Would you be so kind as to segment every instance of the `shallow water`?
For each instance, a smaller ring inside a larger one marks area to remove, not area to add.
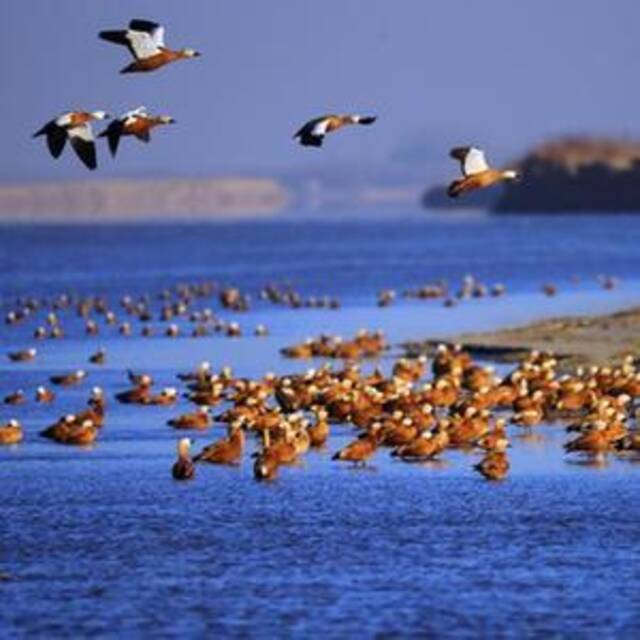
[[[15,416],[25,424],[26,440],[20,447],[0,449],[0,572],[12,578],[0,583],[0,635],[7,636],[224,634],[237,636],[332,637],[390,635],[632,637],[640,631],[640,555],[637,539],[640,522],[640,465],[632,460],[610,459],[605,466],[588,466],[562,456],[563,430],[557,426],[542,427],[529,436],[513,429],[512,470],[506,482],[490,485],[472,473],[476,454],[448,453],[440,464],[410,465],[393,462],[383,450],[367,470],[350,470],[329,461],[330,451],[315,453],[267,487],[254,483],[248,458],[239,469],[199,467],[195,482],[177,485],[170,477],[176,434],[165,425],[166,419],[188,407],[129,407],[110,402],[106,425],[97,444],[89,450],[69,449],[38,438],[38,431],[58,416],[84,405],[90,385],[101,384],[109,396],[126,387],[125,367],[151,371],[161,385],[175,384],[175,373],[208,358],[216,368],[229,363],[241,376],[306,368],[278,357],[279,347],[324,330],[349,333],[361,326],[384,328],[391,342],[526,321],[544,315],[618,309],[638,301],[640,218],[512,218],[497,220],[482,217],[421,220],[314,222],[287,221],[176,227],[0,228],[0,295],[6,302],[17,294],[68,290],[105,293],[115,300],[124,293],[154,292],[183,280],[209,279],[236,284],[255,295],[265,281],[290,282],[307,295],[339,296],[342,310],[284,310],[258,302],[248,314],[219,313],[239,321],[248,334],[259,321],[271,328],[270,338],[124,338],[108,327],[96,338],[84,338],[79,320],[64,317],[67,339],[38,343],[39,359],[29,364],[0,363],[0,397],[20,386],[31,394],[54,371],[83,367],[90,372],[86,385],[61,392],[54,406],[0,407],[0,420]],[[375,293],[383,287],[410,288],[440,277],[454,282],[470,271],[488,282],[503,281],[510,293],[502,299],[472,300],[446,310],[439,301],[402,301],[387,310],[375,307]],[[0,340],[5,350],[29,345],[35,321],[16,328],[0,327]],[[594,280],[601,272],[623,278],[618,289],[604,293]],[[108,349],[108,363],[101,367],[86,364],[86,358],[101,344]],[[349,428],[336,426],[331,451],[352,436]],[[549,280],[559,285],[559,296],[545,299],[538,287]],[[196,448],[223,433],[218,427],[196,437]]]

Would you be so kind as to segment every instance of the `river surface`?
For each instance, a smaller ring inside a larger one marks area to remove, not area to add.
[[[180,320],[185,335],[172,340],[162,335],[165,324],[155,320],[156,337],[124,336],[100,321],[100,336],[87,338],[75,313],[61,313],[65,339],[40,341],[35,362],[12,364],[3,353],[33,345],[32,333],[42,314],[16,327],[0,326],[0,398],[21,387],[30,400],[17,408],[0,404],[0,422],[17,417],[25,427],[24,443],[0,450],[0,623],[1,637],[136,637],[140,636],[235,637],[523,637],[628,638],[640,635],[640,463],[613,457],[600,467],[565,458],[561,446],[567,436],[559,425],[545,425],[528,434],[512,429],[511,474],[502,484],[486,483],[471,470],[477,453],[447,453],[441,462],[419,465],[397,463],[382,449],[367,469],[351,470],[330,461],[330,454],[354,435],[350,428],[337,425],[328,450],[310,454],[268,486],[255,484],[249,456],[239,468],[200,467],[194,482],[178,484],[170,476],[177,434],[164,424],[169,417],[191,409],[184,399],[175,408],[118,406],[112,394],[127,387],[125,368],[151,372],[161,386],[178,384],[175,375],[206,359],[217,369],[228,364],[241,377],[300,370],[319,364],[283,360],[280,347],[325,331],[349,336],[359,328],[383,329],[391,343],[522,323],[542,316],[602,312],[625,308],[640,301],[640,217],[400,217],[392,219],[294,220],[171,226],[0,227],[0,303],[4,315],[18,295],[104,294],[116,309],[121,295],[153,295],[180,282],[209,280],[238,287],[252,296],[252,308],[243,314],[221,310],[216,299],[198,301],[224,319],[240,322],[244,336],[187,338],[190,324]],[[38,437],[38,432],[62,414],[82,408],[92,385],[102,386],[109,397],[106,426],[90,449],[67,448]],[[445,278],[454,292],[466,274],[507,287],[504,297],[466,300],[449,309],[439,300],[404,300],[402,291]],[[304,296],[339,298],[341,309],[286,309],[258,299],[260,288],[268,282],[291,285]],[[84,385],[61,391],[53,405],[35,405],[32,392],[52,374],[81,367],[90,373]],[[388,308],[376,307],[376,293],[385,287],[398,290],[398,303]],[[108,351],[106,365],[89,365],[86,358],[101,345]],[[216,427],[195,437],[197,449],[225,432]],[[618,286],[606,292],[596,279],[601,275],[618,277]],[[557,296],[545,297],[539,289],[548,282],[557,286]],[[271,330],[265,339],[251,335],[259,322]],[[386,356],[378,363],[387,370],[393,360]]]

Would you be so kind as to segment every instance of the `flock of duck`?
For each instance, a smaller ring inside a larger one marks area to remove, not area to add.
[[[478,363],[460,346],[440,345],[430,363],[425,357],[394,359],[386,375],[379,367],[369,371],[360,364],[365,358],[389,357],[389,346],[382,332],[362,330],[349,340],[326,335],[281,349],[284,357],[338,359],[344,364],[334,367],[328,364],[304,372],[285,375],[267,374],[257,380],[236,376],[229,367],[216,372],[206,361],[193,371],[177,374],[182,390],[175,386],[157,389],[149,373],[128,371],[129,388],[115,394],[115,400],[126,405],[175,407],[182,397],[193,405],[193,410],[170,418],[167,423],[172,430],[202,432],[216,425],[226,425],[227,433],[192,456],[189,437],[178,440],[178,458],[171,472],[176,479],[192,478],[199,463],[238,465],[254,450],[253,472],[257,480],[273,480],[284,466],[295,466],[312,450],[332,450],[332,460],[363,466],[385,447],[398,462],[417,462],[438,459],[454,448],[482,452],[484,458],[473,468],[489,480],[503,479],[509,472],[510,425],[527,433],[541,423],[563,425],[572,436],[564,446],[569,454],[579,452],[598,461],[608,454],[625,455],[640,451],[636,404],[640,394],[640,372],[631,356],[618,367],[594,367],[560,375],[553,353],[532,352],[504,377],[497,376],[494,370]],[[87,446],[95,442],[108,420],[108,400],[102,387],[94,386],[84,408],[61,416],[41,431],[39,435],[65,445]],[[93,314],[101,314],[107,323],[114,312],[101,297],[74,298],[65,294],[46,301],[24,298],[6,315],[6,325],[15,326],[42,311],[55,328],[59,314],[74,312],[88,322]],[[221,307],[243,309],[249,298],[236,289],[217,289],[210,283],[189,283],[158,294],[163,318],[204,313],[193,306],[196,301],[217,294]],[[82,370],[55,375],[35,389],[35,402],[55,406],[58,396],[67,388],[85,384],[90,377],[99,376],[99,368],[88,374]],[[150,298],[125,296],[120,300],[122,311],[144,321],[152,312]],[[0,426],[0,444],[15,445],[25,438],[21,423],[14,418]],[[351,426],[354,440],[336,451],[332,438],[336,424]],[[16,366],[37,359],[37,349],[31,347],[6,354]],[[286,296],[274,286],[263,290],[264,297],[280,305]],[[28,401],[23,391],[8,395],[3,402],[14,407]],[[107,353],[101,348],[88,357],[92,364],[104,364]],[[255,447],[247,447],[249,437],[255,440]]]
[[[132,62],[121,70],[122,74],[154,72],[174,62],[200,57],[200,52],[190,48],[175,50],[168,48],[165,43],[165,27],[159,23],[145,19],[132,19],[126,29],[100,31],[99,36],[102,40],[126,47],[133,58]],[[105,120],[112,117],[105,111],[72,110],[61,114],[47,123],[35,133],[34,137],[44,136],[51,155],[55,158],[60,157],[68,140],[81,162],[90,170],[97,169],[97,159],[92,122]],[[519,178],[518,172],[512,169],[498,170],[490,167],[482,150],[472,146],[460,146],[452,149],[449,155],[460,163],[462,176],[452,182],[448,189],[448,196],[455,198],[472,191]],[[170,115],[151,115],[142,105],[117,117],[98,137],[106,137],[112,156],[116,155],[121,137],[132,136],[144,142],[149,142],[151,129],[176,122]],[[378,116],[351,114],[326,114],[307,121],[292,137],[302,146],[321,148],[327,135],[348,126],[369,126],[376,122]]]

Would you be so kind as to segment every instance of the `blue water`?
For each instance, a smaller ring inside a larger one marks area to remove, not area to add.
[[[640,465],[613,458],[600,468],[572,463],[562,456],[563,430],[556,425],[539,428],[534,439],[514,436],[509,479],[498,485],[486,483],[471,471],[476,454],[448,453],[440,464],[410,465],[394,462],[381,450],[369,470],[347,470],[331,462],[329,453],[352,437],[349,427],[337,426],[327,452],[312,453],[268,487],[254,483],[249,458],[237,469],[200,467],[194,483],[177,484],[170,478],[176,435],[164,421],[189,407],[183,400],[176,408],[108,406],[107,423],[94,447],[87,450],[68,449],[37,437],[38,431],[63,413],[81,408],[92,385],[101,384],[109,396],[126,387],[125,367],[151,371],[161,385],[176,384],[175,373],[208,358],[216,368],[230,364],[240,376],[299,370],[309,365],[281,360],[278,348],[324,330],[348,334],[362,326],[384,329],[392,342],[522,322],[545,315],[606,311],[636,304],[640,298],[640,218],[634,217],[453,218],[338,221],[284,221],[184,226],[1,227],[0,232],[0,297],[5,311],[16,295],[69,291],[106,294],[115,304],[122,294],[155,293],[180,281],[209,279],[242,287],[255,301],[249,313],[222,312],[215,300],[202,301],[224,318],[238,320],[247,334],[241,338],[125,338],[101,324],[101,336],[85,337],[76,314],[61,314],[65,340],[40,342],[35,363],[0,362],[0,397],[21,386],[31,400],[21,407],[0,406],[0,421],[16,417],[25,425],[26,439],[19,447],[0,449],[0,571],[12,579],[0,582],[0,633],[1,637],[124,636],[356,637],[393,636],[460,637],[634,637],[640,632]],[[468,272],[489,283],[503,281],[509,292],[504,298],[472,300],[446,310],[440,301],[403,301],[385,310],[375,307],[377,290],[390,286],[400,291],[443,277],[455,285]],[[258,290],[267,282],[290,283],[305,295],[340,297],[341,310],[285,310],[257,300]],[[32,403],[33,390],[53,372],[81,367],[90,372],[86,385],[60,392],[53,406]],[[39,316],[18,327],[0,326],[2,350],[28,346]],[[87,364],[86,357],[102,344],[108,351],[108,363],[102,367]],[[605,293],[595,281],[599,273],[620,277],[620,286]],[[557,283],[559,295],[547,299],[538,290],[545,281]],[[223,433],[217,427],[196,437],[195,449]],[[261,321],[272,330],[268,338],[253,338],[251,329]]]

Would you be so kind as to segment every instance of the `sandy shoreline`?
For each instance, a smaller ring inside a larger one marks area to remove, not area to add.
[[[586,315],[571,317],[556,317],[534,322],[523,326],[476,333],[466,333],[448,337],[443,340],[428,340],[403,343],[408,354],[432,353],[438,343],[459,343],[477,357],[502,362],[517,361],[524,353],[533,349],[552,351],[560,358],[565,368],[581,364],[596,364],[601,365],[619,362],[625,355],[637,353],[640,349],[640,307],[634,307],[627,310],[601,315]]]

